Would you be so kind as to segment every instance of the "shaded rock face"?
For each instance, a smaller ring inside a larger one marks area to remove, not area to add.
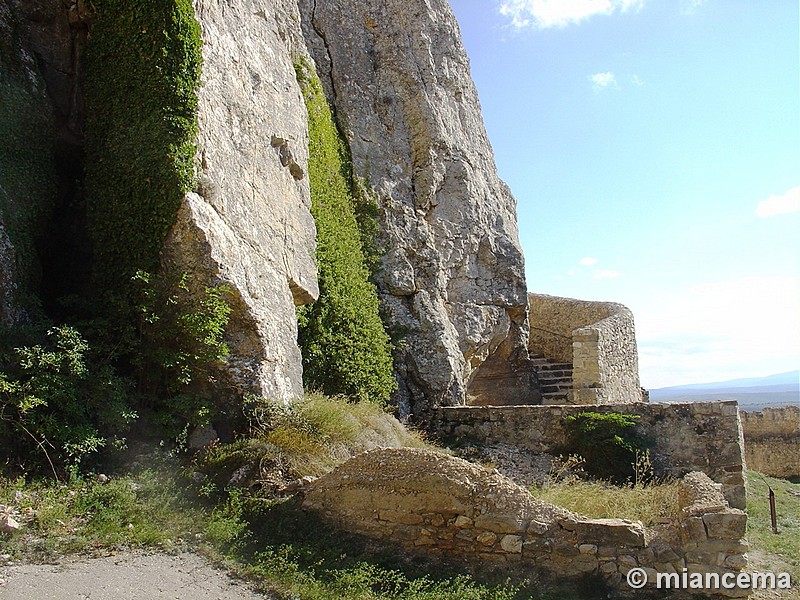
[[[394,338],[402,340],[396,355],[402,408],[420,416],[436,405],[479,403],[481,395],[505,393],[525,404],[533,394],[525,369],[527,329],[524,265],[518,238],[514,197],[498,176],[456,20],[445,0],[341,0],[334,2],[300,1],[306,39],[351,150],[355,175],[371,186],[377,197],[383,258],[377,281],[386,319]]]
[[[223,385],[237,393],[250,392],[285,401],[302,394],[302,365],[297,339],[295,306],[313,301],[319,294],[314,256],[316,232],[310,210],[309,184],[301,166],[307,163],[308,141],[306,111],[292,65],[292,56],[304,52],[299,27],[299,16],[294,2],[243,1],[223,4],[210,0],[197,0],[195,10],[203,32],[203,74],[199,94],[198,190],[185,198],[164,249],[164,264],[193,273],[199,283],[228,284],[233,290],[233,311],[227,340],[231,351]]]

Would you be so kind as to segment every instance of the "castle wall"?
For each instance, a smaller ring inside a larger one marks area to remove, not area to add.
[[[614,303],[586,301],[538,294],[528,294],[530,332],[528,348],[532,355],[540,355],[573,365],[573,389],[569,399],[571,404],[619,404],[637,402],[643,400],[638,371],[638,356],[633,315],[624,305]]]
[[[741,416],[746,463],[748,468],[774,477],[800,477],[800,406],[788,406],[780,408],[766,408],[759,412],[741,412]]]
[[[656,474],[680,477],[691,471],[702,471],[722,487],[726,499],[735,508],[745,508],[744,460],[737,402],[717,402],[657,404],[643,403],[625,404],[623,412],[641,416],[636,428],[645,438],[651,440],[650,457]],[[438,410],[438,431],[443,437],[488,444],[498,443],[511,444],[533,455],[557,455],[568,439],[563,418],[587,410],[586,406],[559,405],[555,406],[446,407]],[[607,404],[590,407],[592,411],[604,413],[620,411],[620,406]]]
[[[421,449],[382,449],[363,453],[312,483],[304,498],[304,507],[345,530],[374,539],[406,556],[410,553],[459,564],[478,573],[489,570],[500,576],[533,580],[539,589],[553,588],[571,592],[578,581],[590,581],[595,588],[631,592],[625,577],[631,569],[640,568],[649,582],[635,597],[646,597],[656,587],[657,573],[729,575],[734,576],[747,565],[745,540],[746,516],[741,510],[730,508],[717,487],[704,473],[693,472],[683,479],[676,508],[679,517],[652,528],[623,519],[590,519],[534,498],[528,491],[495,472],[451,456]],[[749,590],[727,590],[712,587],[687,591],[744,597]]]

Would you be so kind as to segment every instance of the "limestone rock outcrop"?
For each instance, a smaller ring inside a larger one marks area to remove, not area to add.
[[[195,10],[203,32],[203,74],[199,93],[198,190],[186,197],[164,249],[165,261],[200,276],[199,280],[230,285],[235,297],[228,342],[231,350],[226,380],[240,392],[254,392],[286,401],[303,393],[301,357],[297,341],[295,306],[313,301],[319,294],[314,256],[316,232],[311,214],[308,180],[300,166],[307,163],[308,141],[306,112],[291,59],[304,51],[296,3],[289,1],[266,2],[250,0],[222,4],[208,0],[197,0]]]
[[[396,360],[401,411],[421,416],[436,406],[480,402],[485,395],[504,393],[517,402],[528,402],[534,394],[527,362],[527,321],[523,257],[518,240],[514,197],[498,177],[456,20],[446,0],[335,0],[236,0],[224,3],[194,0],[193,6],[203,34],[196,186],[183,201],[163,257],[165,263],[196,273],[200,285],[226,283],[235,290],[229,384],[237,389],[287,399],[302,393],[300,356],[296,341],[295,306],[316,299],[315,234],[307,176],[307,118],[292,64],[302,57],[313,58],[351,151],[355,177],[377,200],[382,266],[376,275],[385,321],[397,343]],[[65,168],[59,184],[64,212],[72,210],[71,197],[80,205],[84,109],[80,90],[83,45],[91,43],[92,7],[83,0],[3,0],[4,15],[19,25],[30,44],[29,57],[42,73],[56,120],[57,160]],[[73,225],[82,225],[80,214],[69,216]],[[61,236],[70,237],[71,228],[64,226]]]
[[[300,1],[304,33],[339,123],[350,146],[354,172],[376,195],[379,213],[382,265],[376,277],[383,308],[391,333],[400,340],[396,360],[401,383],[401,407],[419,416],[435,405],[463,404],[470,396],[476,402],[482,394],[506,392],[523,404],[531,395],[525,362],[527,358],[526,290],[523,257],[518,238],[515,201],[508,187],[497,176],[492,150],[483,125],[479,102],[455,18],[446,0],[338,0],[334,2]]]

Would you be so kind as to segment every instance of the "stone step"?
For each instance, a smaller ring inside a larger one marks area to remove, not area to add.
[[[542,396],[542,403],[546,405],[561,404],[567,403],[572,386],[573,368],[572,364],[549,359],[541,355],[531,357]]]

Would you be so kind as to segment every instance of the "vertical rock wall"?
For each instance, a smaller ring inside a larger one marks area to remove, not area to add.
[[[386,320],[398,345],[396,360],[400,381],[401,408],[420,416],[436,405],[463,404],[468,395],[506,392],[523,399],[531,393],[528,378],[526,305],[523,256],[518,241],[515,200],[497,173],[457,23],[446,0],[300,0],[304,33],[337,118],[351,148],[354,172],[378,196],[382,266],[376,277]]]
[[[310,193],[305,170],[308,140],[306,112],[292,64],[293,55],[304,52],[296,4],[290,1],[243,0],[222,3],[211,0],[196,0],[195,11],[203,32],[203,72],[199,96],[198,189],[184,199],[175,225],[164,247],[164,263],[199,275],[198,282],[224,283],[233,288],[233,311],[228,341],[231,352],[223,383],[239,392],[254,392],[285,401],[302,394],[302,363],[298,346],[295,306],[312,301],[318,296],[315,260],[315,228],[310,212]]]

